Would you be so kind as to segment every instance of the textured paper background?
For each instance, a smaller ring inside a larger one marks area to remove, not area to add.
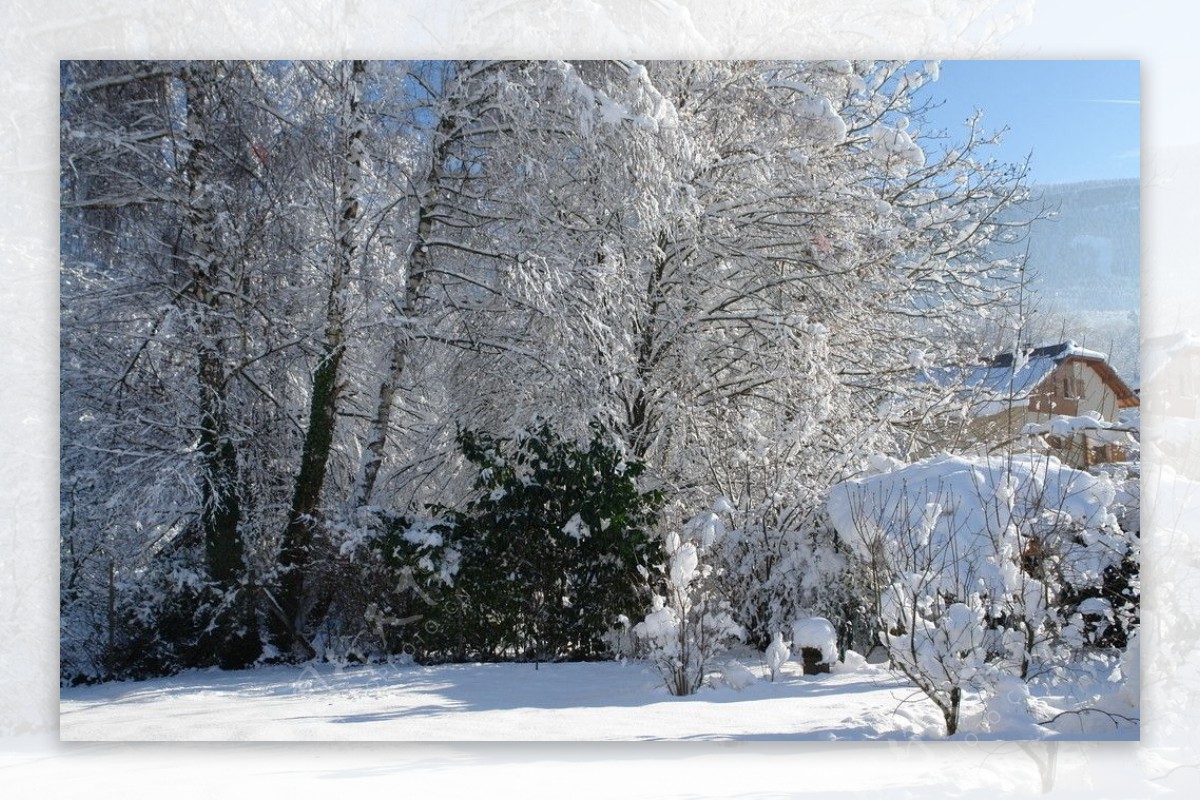
[[[1143,328],[1147,337],[1200,328],[1200,285],[1192,241],[1200,219],[1195,195],[1200,176],[1190,26],[1165,2],[1126,3],[1109,0],[851,0],[684,2],[673,0],[452,0],[437,2],[367,0],[7,0],[0,31],[0,526],[0,795],[12,797],[324,797],[377,793],[413,797],[573,798],[974,797],[998,796],[1109,797],[1189,795],[1200,782],[1200,702],[1200,488],[1148,470],[1144,530],[1143,733],[1141,744],[797,743],[551,745],[325,744],[103,745],[57,743],[57,62],[60,58],[353,56],[360,57],[471,56],[1121,58],[1143,60]],[[1185,436],[1171,466],[1200,462],[1200,443]],[[1167,435],[1158,420],[1146,418],[1144,440]]]

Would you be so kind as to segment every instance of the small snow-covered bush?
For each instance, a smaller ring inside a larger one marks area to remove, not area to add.
[[[798,621],[793,628],[793,644],[803,660],[805,674],[826,673],[830,671],[830,667],[838,661],[837,634],[831,622],[825,618],[815,617]]]
[[[847,649],[843,656],[842,661],[831,666],[831,672],[841,674],[858,672],[865,669],[869,664],[865,656],[855,651]]]
[[[1008,739],[1037,739],[1044,735],[1039,731],[1031,709],[1032,702],[1028,686],[1017,677],[1006,674],[999,677],[992,685],[984,698],[981,727],[994,736],[1002,736]]]
[[[724,534],[724,526],[715,512],[707,512],[695,518],[684,527],[684,537],[671,530],[664,537],[663,593],[653,595],[651,611],[634,628],[635,634],[644,641],[651,659],[659,671],[669,692],[678,696],[693,694],[701,687],[714,657],[728,648],[731,643],[744,637],[744,631],[732,618],[728,605],[716,594],[711,567],[702,562],[702,558]]]
[[[723,426],[728,436],[719,450],[721,459],[709,459],[722,485],[730,494],[722,514],[728,528],[709,559],[718,573],[722,596],[729,602],[734,616],[745,629],[747,642],[764,650],[778,631],[788,632],[793,620],[817,614],[832,620],[845,640],[862,630],[857,599],[859,588],[844,549],[840,549],[824,512],[824,499],[830,480],[841,471],[842,454],[830,462],[827,415],[834,412],[827,404],[838,391],[829,376],[809,375],[808,391],[823,400],[799,411],[790,406],[732,406],[723,412]],[[826,345],[815,337],[805,343],[817,353]]]
[[[1037,669],[1055,672],[1080,649],[1098,643],[1116,620],[1113,603],[1098,600],[1117,573],[1136,561],[1136,539],[1122,531],[1111,509],[1117,494],[1112,479],[1072,469],[1047,456],[970,457],[940,456],[867,478],[846,481],[831,488],[827,508],[840,536],[872,570],[880,641],[887,647],[892,666],[913,681],[944,713],[948,735],[956,732],[964,690],[986,691],[1006,673],[1027,679]],[[1124,620],[1135,620],[1136,597],[1123,598]]]
[[[782,666],[791,657],[791,643],[783,641],[782,632],[777,632],[764,654],[765,661],[770,672],[771,681],[775,681]]]
[[[747,667],[735,659],[729,659],[717,666],[720,678],[724,685],[734,690],[742,690],[758,681],[757,676]]]

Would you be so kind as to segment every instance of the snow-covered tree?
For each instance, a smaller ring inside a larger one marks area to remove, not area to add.
[[[733,620],[728,604],[718,594],[712,567],[703,560],[726,531],[717,510],[724,511],[726,504],[719,501],[714,510],[691,519],[683,528],[683,535],[669,529],[663,542],[666,561],[662,566],[661,593],[655,591],[650,610],[634,628],[634,634],[643,641],[669,693],[680,696],[693,694],[703,685],[716,657],[736,641],[744,638],[744,630]]]
[[[681,508],[700,508],[713,497],[729,498],[729,534],[705,556],[735,617],[759,647],[797,615],[822,614],[846,628],[859,608],[820,505],[823,491],[877,450],[900,449],[881,401],[918,390],[906,379],[914,351],[937,357],[948,332],[1002,305],[1010,266],[986,257],[987,246],[1020,230],[1004,211],[1023,195],[1023,173],[986,160],[987,139],[975,125],[944,147],[924,125],[915,94],[934,71],[900,62],[182,62],[68,63],[63,72],[63,640],[96,654],[119,646],[120,593],[154,595],[177,567],[195,574],[213,597],[199,606],[223,635],[221,662],[246,664],[259,652],[261,629],[271,629],[274,654],[305,659],[319,630],[362,624],[345,610],[371,608],[345,592],[358,533],[465,507],[473,499],[473,470],[456,445],[460,428],[505,441],[537,417],[568,442],[587,442],[593,421]]]
[[[989,244],[1018,235],[1019,225],[996,216],[1023,198],[1023,171],[986,162],[988,140],[975,120],[962,141],[938,147],[940,132],[920,130],[921,110],[911,98],[932,72],[897,63],[727,62],[581,65],[562,68],[574,92],[577,135],[569,128],[549,143],[561,157],[536,159],[547,185],[541,231],[525,239],[528,259],[544,267],[524,302],[544,311],[529,322],[554,349],[539,348],[523,370],[507,370],[508,387],[486,383],[494,398],[518,398],[516,407],[551,407],[567,418],[575,407],[611,423],[686,504],[723,494],[737,508],[736,533],[726,541],[728,596],[760,645],[787,619],[801,611],[836,616],[845,599],[818,597],[842,568],[819,513],[823,489],[891,440],[890,419],[877,411],[884,400],[920,390],[909,381],[911,352],[939,354],[951,333],[973,317],[1002,309],[1005,291],[1020,281],[1014,265],[987,257]]]
[[[64,550],[82,559],[69,567],[90,573],[90,592],[107,586],[108,647],[118,647],[118,585],[130,586],[138,569],[183,549],[191,551],[217,599],[208,609],[210,628],[218,632],[212,657],[226,664],[244,664],[259,654],[251,592],[245,584],[245,490],[240,453],[239,367],[255,358],[258,343],[249,343],[246,312],[254,303],[244,292],[246,260],[266,212],[244,159],[245,70],[223,63],[75,63],[64,66],[63,187],[64,421],[64,508],[72,524],[65,533]],[[98,521],[90,510],[108,507],[112,528]],[[80,573],[70,572],[67,583],[84,593]],[[89,603],[80,596],[63,595],[66,602]]]

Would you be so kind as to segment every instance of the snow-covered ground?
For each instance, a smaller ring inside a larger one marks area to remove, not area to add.
[[[242,671],[192,671],[176,677],[139,682],[123,682],[61,690],[60,734],[64,740],[171,740],[545,740],[790,738],[835,739],[912,738],[938,723],[934,706],[911,698],[912,690],[875,667],[836,675],[805,677],[796,662],[785,665],[777,682],[759,681],[741,690],[705,688],[690,699],[669,696],[653,668],[640,662],[549,663],[543,664],[471,664],[428,667],[379,665],[338,668],[323,664]]]
[[[941,716],[930,702],[881,667],[860,662],[837,666],[833,674],[805,677],[798,662],[787,662],[773,683],[764,664],[743,659],[759,680],[738,691],[726,686],[706,687],[690,698],[670,697],[652,668],[642,663],[505,664],[336,666],[327,664],[270,667],[245,671],[194,671],[170,678],[61,689],[60,732],[62,740],[397,740],[420,741],[541,740],[901,740],[942,738]],[[1008,728],[990,735],[966,723],[958,738],[1040,737],[1055,734],[1030,724],[1020,731]],[[1137,729],[1117,730],[1108,721],[1082,739],[1137,739]]]

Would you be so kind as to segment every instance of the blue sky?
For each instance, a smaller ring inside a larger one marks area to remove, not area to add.
[[[999,61],[941,61],[940,78],[922,89],[922,96],[946,102],[928,115],[926,127],[943,128],[955,139],[961,138],[963,121],[977,108],[983,110],[985,128],[1010,127],[997,154],[1004,161],[1019,161],[1032,152],[1031,182],[1045,184],[1102,179],[1139,177],[1140,118],[1140,73],[1138,61]]]

